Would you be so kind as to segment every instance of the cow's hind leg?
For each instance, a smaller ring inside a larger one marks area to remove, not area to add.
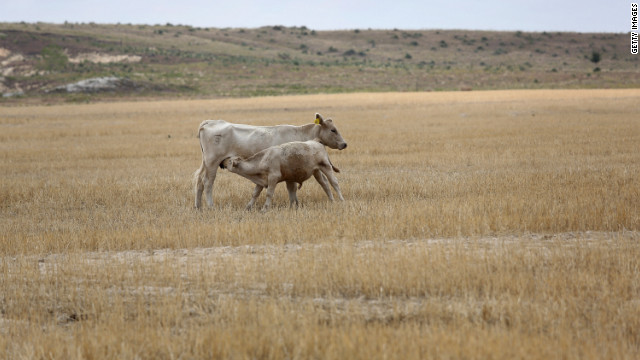
[[[316,180],[321,186],[327,195],[331,202],[332,201],[335,200],[331,191],[328,183],[325,176],[323,174],[320,170],[314,170],[313,175]]]
[[[337,193],[340,200],[344,202],[344,199],[338,184],[337,178],[336,178],[330,165],[326,166],[322,166],[320,169],[324,174],[327,178],[330,183]]]
[[[251,200],[249,202],[246,207],[246,210],[251,210],[256,201],[263,189],[263,187],[259,185],[256,185],[253,192]]]
[[[299,204],[296,193],[297,193],[297,190],[296,183],[287,181],[286,184],[289,195],[290,205],[290,209],[295,201],[296,208],[298,208]]]
[[[209,207],[213,207],[213,199],[212,197],[213,185],[215,181],[217,173],[217,168],[218,164],[216,162],[215,166],[209,166],[206,172],[203,180],[203,184],[206,202]]]

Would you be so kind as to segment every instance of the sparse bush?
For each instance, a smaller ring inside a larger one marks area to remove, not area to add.
[[[42,59],[40,65],[41,69],[52,71],[59,71],[64,70],[67,66],[68,62],[68,58],[61,47],[56,45],[49,45],[42,49],[41,54]]]

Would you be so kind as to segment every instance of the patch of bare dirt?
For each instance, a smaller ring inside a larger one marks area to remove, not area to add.
[[[105,267],[109,262],[126,263],[165,262],[176,265],[185,264],[198,260],[214,263],[219,259],[233,257],[250,259],[267,257],[272,258],[279,256],[283,253],[294,253],[315,248],[319,248],[337,245],[330,243],[320,244],[253,245],[233,246],[225,246],[206,248],[182,249],[131,250],[112,252],[89,252],[83,253],[84,262],[99,264]],[[520,243],[528,248],[540,248],[551,242],[559,242],[563,245],[569,247],[598,242],[611,242],[613,247],[616,239],[623,238],[640,239],[640,232],[635,231],[613,232],[601,232],[588,231],[551,234],[508,235],[491,237],[469,238],[414,239],[404,240],[385,239],[361,241],[354,243],[346,243],[339,246],[353,246],[362,250],[373,247],[395,247],[424,245],[462,247],[479,246],[483,248],[500,247],[506,245]],[[57,263],[64,262],[68,255],[64,254],[52,254],[38,260],[40,269],[45,274],[50,267],[56,267]]]

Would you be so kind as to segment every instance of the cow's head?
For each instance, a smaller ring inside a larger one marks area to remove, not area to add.
[[[230,157],[225,159],[219,164],[220,168],[230,170],[228,171],[232,171],[233,168],[237,166],[238,162],[238,157]]]
[[[320,125],[320,130],[318,136],[322,144],[331,148],[341,150],[346,148],[347,144],[340,134],[337,129],[333,124],[333,122],[330,118],[325,120],[319,113],[315,113],[315,124]]]

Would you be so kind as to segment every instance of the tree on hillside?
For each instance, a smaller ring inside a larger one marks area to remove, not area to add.
[[[598,61],[599,63],[601,59],[601,56],[599,52],[595,51],[593,51],[590,58],[589,57],[590,61],[597,65]],[[596,66],[593,71],[595,72],[599,72],[601,69],[597,66]]]

